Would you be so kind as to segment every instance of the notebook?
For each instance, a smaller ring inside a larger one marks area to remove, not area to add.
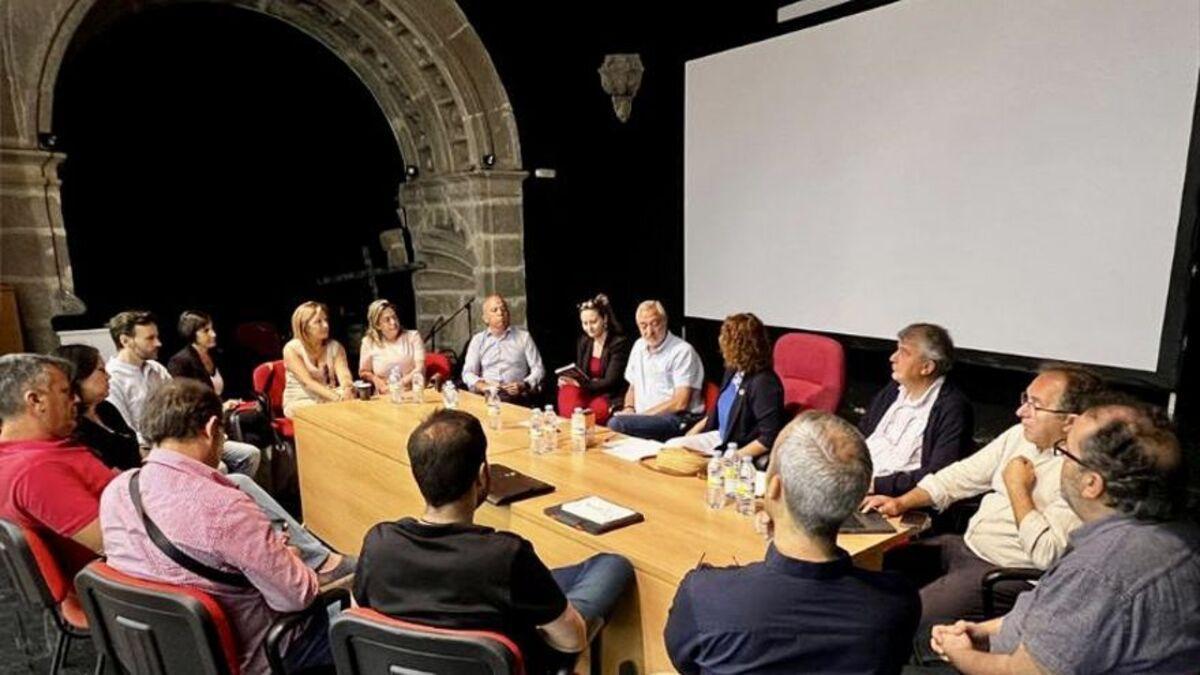
[[[489,503],[499,506],[540,495],[549,493],[555,490],[554,486],[500,464],[491,464],[489,468],[490,476],[490,485],[489,492],[486,498]]]
[[[572,527],[594,534],[600,534],[646,520],[643,514],[595,496],[583,498],[544,509],[546,514]]]

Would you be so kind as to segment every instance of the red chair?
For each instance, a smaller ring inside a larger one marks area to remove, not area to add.
[[[269,410],[272,425],[281,436],[289,441],[295,438],[292,420],[283,415],[283,393],[286,382],[286,368],[282,360],[263,363],[256,367],[252,375],[252,383],[255,392]]]
[[[437,628],[395,619],[368,608],[356,607],[342,613],[331,621],[331,646],[339,675],[357,675],[381,673],[458,673],[477,675],[523,675],[525,670],[524,660],[519,647],[508,637],[494,632]],[[589,626],[593,641],[591,645],[591,673],[598,675],[601,671],[599,633],[602,623]],[[559,675],[572,673],[571,666],[565,666],[559,670]]]
[[[55,559],[47,542],[33,529],[24,527],[0,518],[0,557],[19,598],[26,607],[45,610],[51,615],[58,634],[51,666],[51,675],[58,673],[64,663],[72,640],[88,638],[89,622],[69,579]],[[97,663],[97,672],[102,671],[103,661]]]
[[[845,387],[845,359],[843,346],[833,338],[807,333],[789,333],[779,338],[774,347],[774,369],[783,382],[785,410],[791,416],[807,409],[814,409],[832,413],[836,412]]]
[[[427,381],[431,380],[436,376],[439,382],[445,382],[450,380],[452,375],[452,369],[448,358],[443,354],[439,352],[427,352],[425,358],[425,376]]]
[[[718,385],[712,382],[705,382],[702,390],[705,408],[705,416],[710,415],[716,408],[720,394],[720,389]]]
[[[240,671],[239,645],[233,625],[222,607],[209,593],[193,588],[145,580],[122,573],[97,560],[89,565],[75,578],[82,604],[94,628],[92,635],[97,651],[124,672],[134,675],[238,675]],[[321,594],[306,611],[280,616],[268,633],[265,648],[272,673],[284,674],[283,643],[290,630],[336,601],[344,607],[349,603],[348,590],[336,589]]]

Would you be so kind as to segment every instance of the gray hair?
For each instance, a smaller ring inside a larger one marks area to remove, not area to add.
[[[774,465],[781,478],[788,512],[797,525],[812,536],[827,539],[835,538],[841,525],[861,503],[867,492],[872,478],[872,462],[864,439],[855,427],[833,414],[810,410],[801,414],[781,432],[774,448]]]
[[[665,322],[668,318],[668,315],[662,303],[657,300],[645,300],[639,304],[635,312],[635,316],[643,313],[649,311],[655,312],[662,317]]]
[[[8,420],[25,413],[24,397],[27,392],[48,386],[50,379],[48,368],[57,368],[70,380],[73,374],[73,366],[69,361],[55,357],[30,353],[18,353],[0,356],[0,420]]]
[[[954,360],[954,344],[947,330],[938,325],[930,323],[914,323],[902,329],[898,334],[898,339],[902,341],[913,340],[920,344],[923,357],[934,363],[934,376],[942,376],[951,370]]]

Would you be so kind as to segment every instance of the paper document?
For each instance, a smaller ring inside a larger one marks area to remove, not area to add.
[[[606,442],[601,445],[603,452],[627,461],[635,462],[644,458],[657,455],[663,446],[661,442],[651,440],[629,437]]]
[[[664,445],[670,447],[684,447],[711,456],[716,449],[720,446],[721,436],[719,429],[714,431],[706,432],[693,435],[676,437],[666,441]]]
[[[562,511],[582,519],[601,525],[609,523],[633,516],[635,512],[627,508],[619,506],[598,497],[593,496],[565,503],[561,506]]]

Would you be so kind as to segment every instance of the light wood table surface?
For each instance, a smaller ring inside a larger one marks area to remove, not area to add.
[[[556,492],[502,507],[484,505],[477,514],[477,523],[515,532],[530,540],[550,568],[572,564],[601,551],[624,554],[636,567],[637,589],[620,602],[604,633],[605,669],[615,673],[618,662],[633,659],[642,673],[671,670],[662,637],[671,600],[682,577],[701,561],[718,566],[762,561],[766,543],[754,531],[751,518],[737,514],[732,508],[709,510],[704,503],[704,480],[664,475],[604,453],[597,445],[580,454],[569,450],[569,421],[560,419],[561,437],[556,451],[538,456],[529,451],[528,409],[504,403],[501,430],[487,429],[483,397],[461,391],[459,408],[482,419],[489,439],[488,459],[557,486]],[[340,551],[357,554],[366,531],[378,522],[420,515],[425,507],[410,470],[406,449],[407,438],[423,418],[441,407],[440,396],[429,390],[425,403],[394,404],[386,400],[354,401],[306,407],[296,412],[295,424],[305,525]],[[643,513],[646,521],[597,536],[564,525],[544,514],[545,508],[592,494]],[[904,531],[891,535],[841,535],[838,542],[860,566],[878,569],[884,552],[908,538]],[[601,429],[600,440],[612,434]]]

